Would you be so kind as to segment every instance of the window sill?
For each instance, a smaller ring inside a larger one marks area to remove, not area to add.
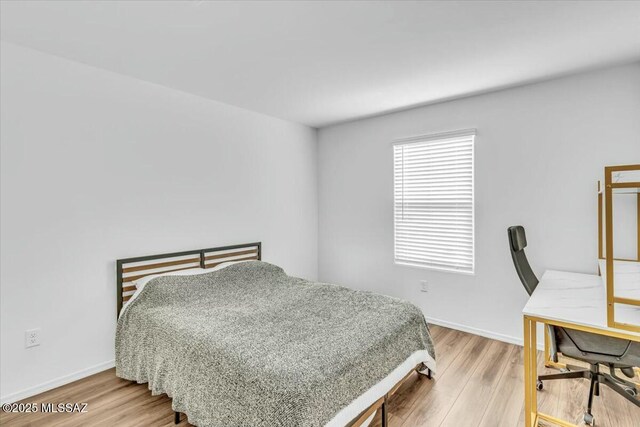
[[[394,260],[394,264],[398,266],[409,267],[430,270],[447,273],[453,273],[465,275],[470,276],[475,276],[475,269],[471,271],[460,270],[452,268],[429,266],[416,263],[410,263],[412,262]]]

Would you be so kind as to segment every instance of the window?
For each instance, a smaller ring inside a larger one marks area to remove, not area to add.
[[[474,146],[475,130],[470,130],[437,135],[413,138],[396,142],[394,147],[394,243],[395,263],[399,264],[474,274]]]

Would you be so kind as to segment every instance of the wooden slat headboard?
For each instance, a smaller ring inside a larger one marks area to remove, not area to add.
[[[148,275],[197,268],[211,268],[228,261],[254,260],[261,260],[261,242],[242,244],[222,247],[201,249],[171,253],[130,258],[117,260],[117,317],[125,302],[129,300],[136,290],[133,281]]]

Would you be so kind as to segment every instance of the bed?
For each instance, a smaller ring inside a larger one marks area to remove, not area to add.
[[[381,411],[386,426],[386,400],[414,370],[430,378],[435,369],[435,354],[428,327],[420,310],[413,305],[398,299],[330,284],[313,282],[289,276],[278,266],[261,261],[262,246],[259,242],[232,246],[117,260],[118,323],[116,330],[116,374],[121,378],[147,384],[152,393],[170,395],[178,423],[180,413],[186,413],[190,423],[201,426],[359,426],[368,424],[376,411]]]

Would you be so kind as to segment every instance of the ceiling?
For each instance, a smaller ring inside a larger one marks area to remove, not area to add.
[[[330,2],[214,2],[198,1],[79,2],[75,1],[1,2],[1,39],[80,62],[269,115],[317,127],[386,112],[545,79],[577,71],[640,59],[640,2]]]

